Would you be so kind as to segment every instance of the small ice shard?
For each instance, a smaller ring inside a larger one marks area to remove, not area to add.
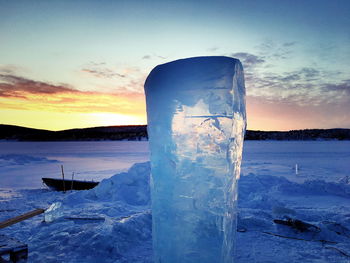
[[[61,202],[57,202],[52,204],[51,205],[44,213],[44,221],[49,223],[52,222],[57,219],[61,217],[63,213],[62,204]]]
[[[226,57],[197,57],[186,59],[182,59],[155,67],[149,75],[145,83],[149,140],[151,155],[151,184],[152,206],[154,263],[232,263],[234,259],[234,242],[236,227],[237,180],[240,174],[243,141],[246,124],[244,79],[242,66],[238,59]]]

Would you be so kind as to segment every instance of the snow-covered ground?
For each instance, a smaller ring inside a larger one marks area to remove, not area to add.
[[[1,232],[15,237],[29,245],[29,262],[152,262],[151,216],[149,192],[149,162],[135,164],[130,170],[122,173],[134,163],[148,160],[147,142],[118,142],[28,143],[0,142],[0,221],[39,207],[45,208],[55,202],[62,202],[63,216],[51,223],[45,223],[41,215],[1,230]],[[238,227],[237,244],[236,262],[242,263],[259,262],[269,263],[292,262],[323,262],[350,263],[350,142],[323,142],[281,142],[247,141],[244,146],[244,158],[241,178],[239,184],[239,214]],[[94,189],[87,191],[75,191],[64,194],[50,191],[43,187],[39,189],[37,181],[43,176],[51,176],[54,171],[59,178],[59,164],[64,164],[68,174],[73,171],[80,174],[93,174],[95,179],[107,178]],[[301,232],[288,226],[276,225],[273,219],[284,219],[286,216],[312,224],[319,228]],[[108,178],[108,171],[117,175]],[[91,219],[84,220],[76,217]]]

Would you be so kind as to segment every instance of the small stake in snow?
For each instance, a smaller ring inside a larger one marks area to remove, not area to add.
[[[71,188],[71,192],[73,189],[73,183],[74,177],[74,173],[73,171],[72,175]]]
[[[295,164],[295,174],[298,175],[298,164]]]
[[[61,165],[62,176],[63,180],[62,178],[63,187],[63,191],[65,194],[65,183],[64,174],[63,165]]]

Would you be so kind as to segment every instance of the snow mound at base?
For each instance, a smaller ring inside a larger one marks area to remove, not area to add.
[[[350,198],[350,185],[343,182],[348,179],[346,177],[338,182],[329,182],[322,180],[307,180],[302,183],[293,182],[284,177],[269,175],[262,175],[250,173],[248,175],[242,176],[239,182],[239,203],[244,207],[268,209],[274,206],[282,206],[280,201],[283,196],[325,196],[329,195],[333,196],[337,196],[345,198]]]
[[[150,205],[150,189],[149,185],[150,175],[150,165],[149,161],[144,163],[139,163],[135,164],[126,172],[114,175],[110,178],[102,180],[97,187],[85,193],[85,197],[96,200],[122,201],[130,205]]]
[[[30,210],[27,204],[36,205],[40,202],[40,207],[47,207],[54,202],[62,202],[62,217],[56,219],[49,223],[43,221],[42,215],[4,229],[4,233],[27,243],[29,247],[29,257],[28,262],[41,262],[52,263],[61,262],[78,263],[82,262],[87,263],[102,262],[125,263],[129,262],[150,263],[152,259],[152,218],[149,206],[150,198],[149,180],[150,176],[150,163],[146,162],[133,165],[127,172],[121,173],[104,180],[96,188],[85,191],[75,191],[66,193],[43,190],[29,190],[21,191],[19,196],[6,204],[0,201],[0,211],[16,207],[16,211],[6,212],[8,216],[0,214],[0,219],[6,219],[14,213],[18,214]]]
[[[80,223],[76,221],[60,220],[50,224],[42,223],[36,226],[35,233],[31,237],[29,241],[30,247],[29,262],[72,262],[76,263],[81,262],[87,263],[98,262],[137,262],[139,257],[143,254],[143,260],[138,262],[150,262],[144,254],[150,255],[149,251],[151,244],[151,223],[152,221],[150,212],[144,212],[121,219],[122,220],[108,218],[104,223],[94,222],[88,222]]]
[[[350,185],[345,183],[349,180],[346,178],[337,182],[329,182],[322,180],[306,180],[299,183],[290,181],[284,177],[262,174],[258,171],[241,177],[239,184],[238,207],[238,227],[242,232],[237,233],[236,243],[245,245],[237,245],[236,262],[271,262],[275,263],[308,262],[339,262],[343,263],[348,262],[348,258],[341,253],[349,251],[350,239],[350,216],[349,212],[350,206]],[[289,218],[298,220],[315,226],[305,231],[300,231],[287,225],[276,224],[275,219],[286,220]]]

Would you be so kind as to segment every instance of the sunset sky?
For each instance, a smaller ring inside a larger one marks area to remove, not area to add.
[[[146,124],[146,115],[143,85],[150,70],[159,64],[186,57],[223,55],[239,58],[243,64],[246,78],[248,129],[259,130],[283,130],[313,128],[350,128],[350,0],[262,0],[258,1],[184,0],[169,1],[165,0],[65,1],[16,1],[0,0],[0,123],[55,130],[82,127],[133,124]]]

